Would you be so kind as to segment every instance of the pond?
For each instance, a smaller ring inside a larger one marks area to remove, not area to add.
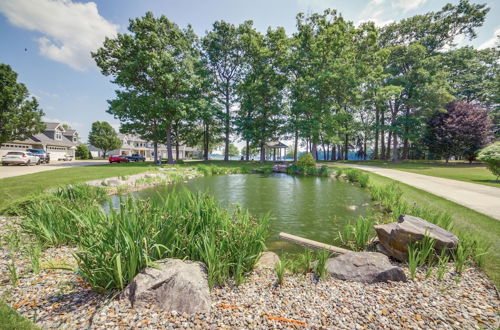
[[[331,244],[339,231],[344,225],[360,216],[367,216],[371,211],[369,193],[350,183],[329,178],[290,176],[286,174],[236,174],[234,175],[219,175],[200,177],[181,184],[162,186],[137,192],[135,196],[141,198],[157,198],[162,195],[174,192],[182,187],[186,187],[192,191],[208,192],[214,196],[226,207],[233,207],[238,204],[256,216],[270,215],[270,237],[267,243],[269,249],[279,253],[300,250],[293,244],[279,240],[278,233],[283,232]]]

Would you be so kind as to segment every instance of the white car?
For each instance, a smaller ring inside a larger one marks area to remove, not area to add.
[[[20,152],[9,152],[5,155],[2,157],[1,162],[3,166],[5,166],[11,164],[21,165],[22,164],[27,166],[30,165],[38,165],[41,163],[41,159],[37,155],[33,154],[30,152],[18,151]]]

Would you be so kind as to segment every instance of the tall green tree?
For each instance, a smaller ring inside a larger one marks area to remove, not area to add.
[[[109,151],[117,149],[121,147],[122,141],[117,137],[117,133],[114,129],[108,122],[102,121],[97,121],[92,124],[91,130],[88,137],[89,143],[95,147],[101,149],[103,152],[103,157],[104,159]]]
[[[240,80],[243,69],[243,52],[241,40],[242,33],[252,25],[252,22],[248,21],[238,27],[224,21],[218,21],[213,24],[213,28],[207,34],[203,39],[202,43],[207,66],[212,74],[214,85],[214,89],[217,93],[219,102],[224,107],[225,113],[224,117],[225,141],[225,146],[224,161],[228,161],[229,157],[229,148],[231,129],[231,108],[235,101],[236,95],[236,87]]]
[[[9,65],[0,63],[0,145],[8,141],[19,140],[23,140],[34,134],[41,132],[45,127],[42,121],[43,112],[39,107],[37,100],[33,97],[31,97],[25,85],[17,81],[17,73],[13,71]]]
[[[103,74],[112,76],[115,83],[126,93],[130,93],[138,107],[132,111],[137,112],[138,108],[149,112],[145,125],[152,127],[161,127],[164,131],[168,163],[174,163],[172,151],[172,130],[175,121],[184,118],[191,96],[190,91],[197,82],[194,68],[198,54],[195,47],[196,37],[190,26],[183,30],[164,16],[156,17],[149,11],[144,17],[131,20],[128,29],[131,34],[120,34],[115,38],[105,40],[103,47],[92,54]],[[150,135],[154,138],[161,136],[152,131]],[[158,126],[151,125],[153,120],[157,120]],[[145,101],[141,106],[139,101]]]

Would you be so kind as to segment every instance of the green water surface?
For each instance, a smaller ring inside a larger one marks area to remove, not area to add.
[[[236,174],[234,175],[219,175],[200,177],[181,184],[162,186],[137,192],[136,196],[140,198],[154,198],[166,194],[173,193],[181,187],[186,187],[193,191],[208,192],[220,201],[224,207],[233,207],[234,204],[238,204],[256,216],[270,215],[270,237],[267,243],[269,249],[278,252],[292,252],[298,249],[293,244],[281,241],[277,238],[280,231],[326,243],[332,244],[340,228],[360,216],[367,216],[371,211],[369,194],[362,189],[349,183],[330,178],[290,176],[285,174],[271,174],[267,175],[253,174]]]

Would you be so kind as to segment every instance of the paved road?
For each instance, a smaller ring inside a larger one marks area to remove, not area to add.
[[[5,178],[46,171],[53,170],[70,167],[79,166],[96,165],[105,164],[109,163],[105,160],[84,160],[80,161],[70,161],[64,162],[60,161],[52,162],[48,164],[35,165],[31,166],[22,166],[14,165],[4,166],[0,166],[0,178]]]
[[[415,187],[457,203],[494,218],[500,221],[500,188],[499,188],[449,179],[435,177],[412,173],[396,170],[363,165],[345,164],[339,164],[361,169],[390,178]]]

